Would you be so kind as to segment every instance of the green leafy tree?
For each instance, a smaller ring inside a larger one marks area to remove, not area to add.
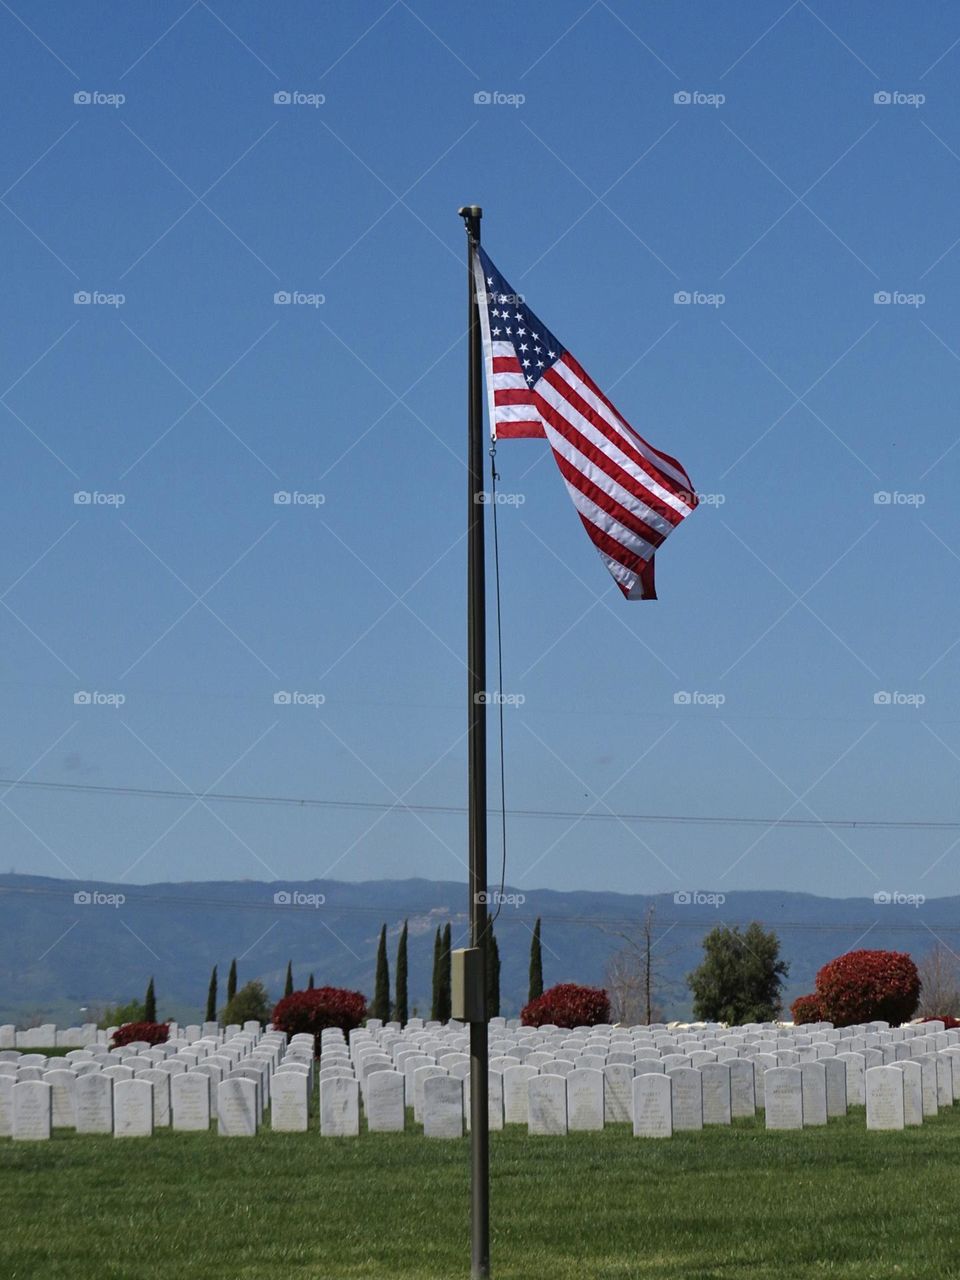
[[[229,1000],[221,1011],[220,1020],[223,1025],[238,1024],[242,1025],[245,1021],[256,1020],[264,1024],[269,1022],[272,1005],[268,992],[260,981],[251,981],[243,987]]]
[[[383,924],[380,932],[376,960],[374,996],[370,1012],[371,1016],[385,1023],[390,1020],[390,988],[386,938],[387,924]]]
[[[438,926],[435,934],[433,959],[432,982],[431,1020],[438,1020],[440,1007],[441,961],[442,940],[440,927]]]
[[[123,1005],[106,1007],[98,1021],[98,1028],[105,1029],[115,1026],[119,1027],[127,1023],[145,1021],[143,1001],[133,1000]]]
[[[157,1021],[157,1016],[155,990],[153,976],[150,977],[143,1004],[144,1008],[144,1021],[154,1023]]]
[[[208,990],[205,1017],[205,1021],[210,1022],[216,1021],[216,1010],[218,985],[217,966],[214,964],[211,974]]]
[[[285,997],[293,994],[294,988],[294,984],[292,972],[292,961],[288,961],[285,981],[284,994]]]
[[[485,957],[486,1014],[488,1019],[500,1016],[500,959],[498,943],[491,924],[488,928],[485,938]]]
[[[237,963],[235,957],[232,961],[228,974],[226,997],[228,1003],[233,999],[237,992]]]
[[[452,979],[451,970],[452,966],[451,947],[451,926],[449,922],[444,926],[441,944],[440,959],[440,968],[438,998],[438,1019],[442,1022],[450,1021],[451,1013]]]
[[[405,919],[398,944],[396,967],[396,999],[394,1009],[394,1018],[403,1026],[408,1020],[408,924]]]
[[[538,999],[543,993],[543,971],[541,933],[541,920],[538,916],[535,925],[531,942],[529,969],[528,1003]]]
[[[790,966],[780,958],[779,941],[774,931],[765,931],[759,922],[751,922],[743,932],[736,926],[717,925],[703,940],[704,959],[686,979],[693,994],[693,1009],[697,1018],[735,1025],[774,1020],[782,1009],[781,988]]]

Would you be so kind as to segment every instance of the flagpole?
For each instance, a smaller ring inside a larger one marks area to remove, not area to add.
[[[478,949],[481,975],[480,992],[486,992],[483,977],[487,924],[486,735],[486,656],[484,500],[483,379],[481,333],[472,257],[480,242],[481,207],[472,204],[457,211],[464,221],[467,238],[468,291],[468,571],[467,592],[469,852],[469,912],[471,948]],[[490,1275],[489,1208],[488,1024],[484,997],[479,1020],[470,1020],[471,1212],[471,1280],[486,1280]]]

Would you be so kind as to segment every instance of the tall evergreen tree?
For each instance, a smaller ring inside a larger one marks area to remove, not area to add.
[[[408,1019],[408,923],[405,919],[398,944],[396,967],[396,999],[394,1011],[394,1017],[403,1027]]]
[[[440,927],[438,926],[435,934],[433,962],[432,981],[431,1020],[438,1020],[440,1015],[441,958],[442,941]]]
[[[294,985],[292,971],[292,961],[288,961],[284,991],[284,997],[292,995],[294,990]]]
[[[442,938],[440,957],[440,974],[438,1008],[438,1017],[441,1022],[449,1021],[451,1014],[452,980],[451,971],[452,964],[451,947],[451,926],[449,922],[444,927]]]
[[[231,963],[228,975],[226,996],[228,1004],[233,999],[237,991],[237,963],[235,957]]]
[[[500,1016],[500,958],[498,945],[491,923],[488,927],[484,951],[486,998],[486,1011],[488,1019]]]
[[[208,989],[205,1018],[206,1022],[215,1022],[217,1018],[216,1008],[217,1002],[217,990],[218,986],[217,967],[218,966],[214,965],[211,974]]]
[[[308,984],[308,990],[314,990],[315,985],[314,975],[312,971],[309,975]]]
[[[543,974],[541,932],[541,920],[538,916],[532,936],[530,955],[528,1002],[538,999],[543,993]]]
[[[383,924],[381,929],[377,952],[374,996],[371,1008],[372,1016],[386,1023],[390,1018],[390,989],[386,939],[387,926]]]
[[[156,1003],[154,983],[152,975],[149,981],[144,1000],[144,1021],[155,1023],[157,1019]]]

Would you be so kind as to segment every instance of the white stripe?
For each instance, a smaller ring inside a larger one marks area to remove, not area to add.
[[[527,381],[521,373],[501,373],[497,372],[493,374],[493,382],[495,390],[509,389],[517,389],[528,390]]]
[[[499,358],[516,358],[515,350],[512,344],[508,342],[496,341],[491,342],[492,356]]]
[[[598,549],[600,557],[616,581],[624,586],[630,593],[640,582],[640,576],[614,560],[603,551]]]
[[[496,439],[496,408],[494,399],[493,368],[493,358],[496,353],[491,340],[488,310],[486,304],[478,300],[485,297],[486,283],[478,253],[474,252],[473,259],[474,292],[478,299],[477,311],[479,316],[484,357],[488,406],[488,425],[492,439]],[[504,344],[496,343],[497,348]]]
[[[569,482],[565,481],[572,500],[578,511],[590,522],[630,552],[644,560],[649,560],[655,555],[655,548],[622,525]]]
[[[540,379],[536,386],[537,391],[559,414],[638,482],[641,487],[684,516],[690,515],[692,508],[688,506],[640,467],[591,423],[554,387],[546,379]]]
[[[497,405],[495,412],[497,422],[521,422],[526,421],[538,423],[545,426],[540,414],[534,405]]]
[[[688,490],[692,487],[689,478],[682,470],[678,470],[656,455],[646,442],[616,414],[611,412],[607,405],[585,384],[561,358],[554,367],[559,375],[612,427],[623,434],[630,444],[650,462]]]
[[[622,486],[583,454],[570,442],[552,427],[548,422],[544,422],[549,443],[582,474],[611,498],[666,538],[676,527],[651,508],[636,495]]]

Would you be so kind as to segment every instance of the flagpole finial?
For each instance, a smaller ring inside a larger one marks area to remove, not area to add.
[[[475,205],[464,205],[458,211],[458,215],[464,218],[477,219],[482,218],[482,207]]]

